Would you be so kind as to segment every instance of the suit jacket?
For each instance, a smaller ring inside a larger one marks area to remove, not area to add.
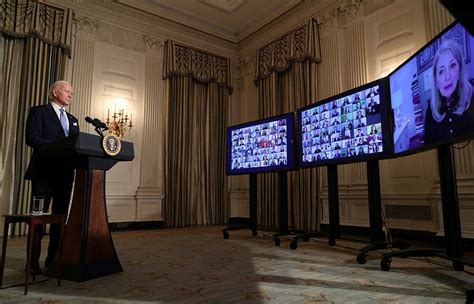
[[[74,169],[59,160],[40,153],[39,149],[44,145],[63,140],[66,138],[62,127],[60,121],[51,104],[35,106],[30,109],[26,125],[26,144],[33,148],[33,153],[31,158],[25,175],[25,179],[34,180],[47,180],[54,179],[72,182],[74,178]],[[69,122],[69,136],[80,132],[77,118],[66,112]]]

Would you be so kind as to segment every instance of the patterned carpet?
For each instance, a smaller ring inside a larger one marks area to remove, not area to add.
[[[113,238],[124,272],[80,283],[63,281],[61,287],[56,286],[57,280],[37,277],[38,283],[30,285],[28,296],[23,296],[23,286],[11,286],[23,281],[22,271],[25,261],[25,238],[14,238],[9,241],[3,287],[0,291],[0,303],[305,303],[309,304],[320,303],[465,303],[465,296],[462,285],[474,282],[472,275],[473,270],[468,268],[463,272],[457,272],[448,267],[445,261],[433,259],[393,259],[390,272],[380,271],[380,254],[372,252],[366,265],[358,265],[355,259],[357,249],[364,246],[360,243],[338,240],[336,246],[330,247],[324,239],[299,244],[297,251],[288,248],[288,240],[283,239],[280,247],[275,247],[269,233],[261,233],[255,237],[245,230],[230,232],[230,239],[224,240],[220,231],[223,227],[203,228],[167,229],[113,232]]]

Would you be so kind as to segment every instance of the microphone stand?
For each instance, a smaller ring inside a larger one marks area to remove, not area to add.
[[[104,131],[108,129],[109,128],[101,128],[100,126],[96,126],[95,129],[95,130],[102,139],[104,137],[103,132]]]

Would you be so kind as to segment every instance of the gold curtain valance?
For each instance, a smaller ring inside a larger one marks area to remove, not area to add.
[[[231,95],[233,90],[232,86],[230,72],[230,59],[211,54],[192,48],[180,45],[170,40],[165,41],[164,52],[163,79],[167,79],[174,75],[183,76],[189,76],[200,82],[214,82],[219,86],[226,87]]]
[[[1,0],[0,23],[0,34],[5,37],[10,38],[24,38],[34,36],[48,44],[62,48],[69,57],[71,53],[71,36],[72,18],[73,14],[72,10],[58,7],[34,1],[22,0]]]
[[[312,18],[306,23],[300,26],[288,33],[263,47],[258,49],[256,57],[257,66],[254,84],[258,85],[260,80],[269,77],[272,72],[276,71],[281,72],[290,68],[293,62],[302,62],[307,60],[319,63],[321,60],[321,56],[319,36],[319,28],[316,20]]]

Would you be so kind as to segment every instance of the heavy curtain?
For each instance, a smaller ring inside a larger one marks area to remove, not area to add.
[[[227,112],[229,96],[232,92],[230,73],[230,60],[169,41],[165,41],[164,53],[163,78],[165,81],[165,109],[164,114],[165,124],[165,145],[164,149],[165,187],[166,191],[163,212],[166,227],[180,227],[194,225],[212,225],[225,223],[229,215],[227,196],[227,180],[225,172],[225,133],[227,125]]]
[[[0,94],[1,98],[0,115],[0,137],[1,157],[0,184],[1,210],[2,214],[27,212],[29,207],[30,185],[23,178],[29,159],[31,150],[25,146],[24,131],[27,116],[30,106],[48,103],[47,93],[49,85],[55,81],[65,77],[67,59],[70,54],[72,11],[33,1],[19,0],[3,0],[1,4],[0,19],[1,75]],[[24,225],[17,228],[17,232],[24,233]]]
[[[317,93],[316,89],[317,77],[316,66],[320,61],[319,29],[316,20],[312,19],[306,23],[294,29],[280,38],[257,50],[257,65],[255,83],[258,88],[259,117],[263,118],[294,111],[301,107],[317,101]],[[290,227],[306,230],[318,230],[318,175],[316,169],[305,169],[289,173],[288,178],[288,209],[289,215],[288,222]],[[269,227],[279,227],[278,200],[277,194],[278,175],[273,173],[267,173],[258,175],[258,217],[257,224]]]

